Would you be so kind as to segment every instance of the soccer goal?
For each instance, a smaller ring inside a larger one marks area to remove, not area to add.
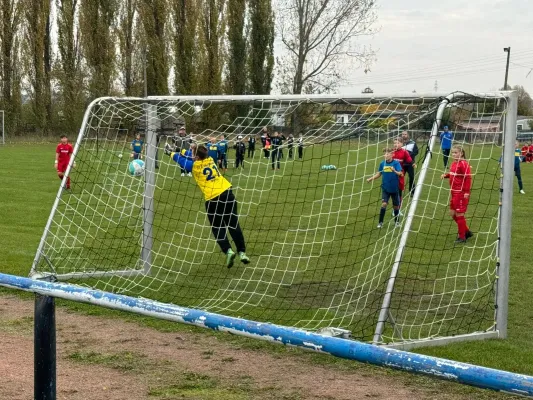
[[[105,98],[95,100],[87,109],[67,174],[72,180],[72,191],[59,190],[31,268],[31,277],[39,278],[48,276],[97,289],[232,316],[392,346],[432,345],[460,340],[505,337],[506,332],[514,142],[516,135],[516,94],[509,92],[474,94],[461,93],[396,96],[362,95],[358,97],[318,96],[280,96]],[[231,182],[251,263],[225,268],[224,257],[213,237],[201,193],[192,177],[182,176],[180,168],[162,149],[173,142],[182,124],[195,143],[219,142],[224,134],[229,142],[227,179]],[[366,181],[379,170],[384,148],[390,148],[404,130],[419,148],[412,190],[407,176],[398,220],[393,217],[390,203],[382,227],[377,228],[382,199],[381,180]],[[439,137],[445,125],[453,132],[453,144],[462,145],[472,172],[472,186],[466,218],[473,236],[464,243],[457,243],[457,225],[449,215],[450,193],[449,180],[441,178],[454,160],[450,158],[446,169]],[[129,174],[131,143],[138,132],[143,136],[145,170],[141,177]],[[242,168],[235,168],[233,144],[242,139],[248,147],[249,137],[256,137],[255,151],[247,153]],[[261,146],[262,127],[284,138],[278,150]]]

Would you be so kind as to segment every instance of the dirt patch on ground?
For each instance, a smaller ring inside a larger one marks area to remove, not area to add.
[[[303,352],[285,353],[262,349],[250,350],[234,341],[220,340],[220,334],[206,334],[195,332],[167,333],[116,318],[98,317],[77,314],[60,308],[57,312],[58,383],[58,399],[102,400],[171,399],[340,399],[442,399],[501,398],[496,393],[464,389],[448,382],[396,373],[355,363],[351,366],[345,363],[326,365],[314,361],[313,356]],[[6,296],[0,298],[0,399],[33,399],[33,302],[14,297]]]

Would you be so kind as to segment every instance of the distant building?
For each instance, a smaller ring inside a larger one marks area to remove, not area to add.
[[[494,116],[488,116],[484,117],[471,118],[467,120],[461,121],[457,121],[455,129],[456,131],[475,132],[496,132],[500,130],[500,119]]]
[[[530,126],[530,121],[533,121],[533,116],[517,116],[517,131],[531,131],[532,129]]]

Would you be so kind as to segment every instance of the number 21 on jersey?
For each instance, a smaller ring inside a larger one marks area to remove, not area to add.
[[[220,175],[219,171],[216,165],[214,163],[211,167],[207,167],[203,169],[203,175],[206,176],[206,180],[209,181],[214,179]],[[216,176],[215,174],[216,172]]]

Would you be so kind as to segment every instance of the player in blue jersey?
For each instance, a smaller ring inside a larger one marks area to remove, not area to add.
[[[516,141],[515,146],[514,168],[515,175],[517,178],[519,189],[519,193],[524,194],[526,193],[523,189],[523,184],[521,174],[521,162],[523,161],[522,152],[518,141]]]
[[[229,144],[225,134],[224,133],[221,140],[217,143],[218,148],[219,158],[219,166],[225,173],[227,170],[228,165],[227,158],[227,154],[229,146]]]
[[[400,225],[398,220],[400,203],[399,192],[400,177],[403,176],[403,171],[399,162],[393,158],[394,150],[390,148],[385,148],[383,151],[385,159],[380,163],[378,172],[374,175],[366,180],[369,182],[382,177],[382,202],[379,217],[379,222],[377,228],[382,228],[387,206],[390,198],[392,198],[393,212],[396,227]]]
[[[207,146],[191,144],[191,149],[176,153],[172,151],[171,147],[168,143],[165,147],[165,153],[185,170],[191,172],[197,184],[204,196],[207,216],[211,226],[213,235],[222,251],[226,256],[226,267],[231,268],[238,253],[240,260],[243,264],[249,264],[250,260],[246,253],[245,239],[239,223],[239,218],[237,208],[238,204],[233,194],[231,183],[221,175],[217,167],[215,160],[210,157]],[[228,231],[235,243],[237,253],[234,252],[228,238]]]
[[[131,146],[132,152],[130,156],[131,158],[136,159],[142,159],[142,155],[144,144],[144,143],[141,139],[141,135],[137,134],[135,139],[132,141]]]
[[[208,156],[212,158],[216,163],[218,163],[219,157],[219,148],[215,138],[214,137],[210,137],[210,139],[208,143],[206,143],[206,147],[208,151]]]
[[[443,131],[440,135],[441,147],[443,158],[444,168],[448,167],[447,166],[451,148],[452,148],[452,144],[454,137],[454,136],[453,132],[449,131],[448,126],[444,126]]]

